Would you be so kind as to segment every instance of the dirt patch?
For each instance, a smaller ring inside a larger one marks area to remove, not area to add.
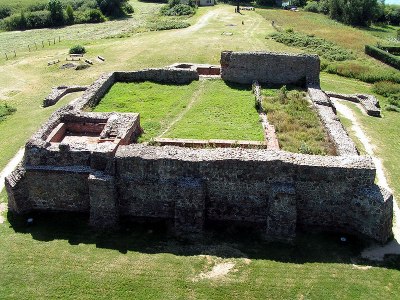
[[[372,268],[372,266],[362,266],[353,264],[352,267],[352,269],[361,270],[368,270]]]
[[[0,203],[0,224],[3,224],[5,220],[6,219],[2,216],[2,212],[3,214],[7,209],[7,204],[5,203]]]
[[[221,278],[225,276],[234,268],[235,264],[231,262],[224,262],[226,263],[221,263],[217,264],[213,267],[211,271],[207,272],[203,272],[198,275],[195,279],[196,280],[209,279],[214,279]]]

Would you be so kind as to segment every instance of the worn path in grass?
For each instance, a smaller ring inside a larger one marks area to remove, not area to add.
[[[180,121],[187,112],[192,108],[194,103],[199,99],[200,95],[203,91],[204,85],[204,80],[201,80],[198,88],[192,96],[190,101],[184,110],[172,121],[170,123],[167,127],[158,137],[159,138],[160,138],[166,134],[176,123]]]
[[[364,147],[367,154],[371,156],[375,165],[379,185],[391,191],[386,179],[384,170],[380,159],[375,156],[374,147],[371,143],[369,137],[365,134],[352,110],[343,104],[340,100],[333,98],[335,106],[340,114],[341,114],[352,122],[352,129],[355,133],[357,138],[360,140]],[[400,210],[398,205],[394,198],[393,205],[394,215],[394,219],[393,229],[394,239],[384,246],[381,246],[376,244],[366,249],[361,253],[362,257],[374,260],[382,260],[386,254],[400,254]]]

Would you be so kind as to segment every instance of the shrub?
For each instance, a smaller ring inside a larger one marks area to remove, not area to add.
[[[72,47],[71,47],[69,51],[69,54],[82,54],[86,53],[86,50],[84,46],[80,45],[76,45]]]
[[[134,13],[134,9],[130,3],[126,3],[123,7],[123,9],[126,14],[130,14]]]
[[[42,11],[47,10],[48,6],[48,4],[46,3],[35,3],[30,5],[29,5],[27,9],[28,11],[33,12],[38,11]]]
[[[274,0],[256,0],[256,4],[260,6],[274,6],[276,5],[276,1]]]
[[[385,109],[385,110],[390,111],[396,112],[400,112],[400,108],[397,107],[393,105],[388,105]]]
[[[394,94],[400,94],[400,84],[398,84],[388,81],[381,81],[376,83],[375,83],[372,88],[374,92],[380,95],[387,97]]]
[[[85,22],[92,23],[97,23],[104,22],[106,19],[102,12],[98,9],[92,9],[86,12],[86,18]]]
[[[26,19],[26,28],[30,29],[39,28],[43,28],[48,27],[51,25],[50,20],[50,15],[49,11],[35,11],[27,14]]]
[[[307,3],[307,4],[304,8],[304,10],[310,12],[319,13],[319,6],[318,2],[315,1],[311,1]]]
[[[1,5],[0,6],[0,19],[3,19],[10,16],[11,14],[11,8],[7,6]]]
[[[400,108],[400,93],[392,95],[388,98],[388,100],[389,104],[397,107]]]
[[[346,61],[342,62],[334,62],[329,64],[325,69],[326,72],[346,77],[358,79],[365,82],[370,83],[374,83],[380,81],[390,81],[400,83],[400,73],[397,71],[392,71],[387,68],[380,67],[374,66],[357,61]]]
[[[181,20],[162,18],[158,18],[160,19],[152,19],[148,21],[147,26],[146,26],[148,30],[153,31],[158,31],[176,29],[186,28],[190,26],[190,24],[189,23],[180,21]]]
[[[176,16],[193,15],[195,12],[194,8],[188,5],[184,4],[179,4],[172,7],[172,8],[168,6],[164,6],[161,11],[162,14],[166,16]]]
[[[4,103],[0,103],[0,121],[3,121],[6,117],[7,116],[13,114],[15,111],[16,113],[16,108],[13,107],[9,105],[5,102]]]
[[[365,48],[365,53],[395,68],[400,70],[400,58],[376,47],[370,45],[366,45]]]
[[[301,33],[296,33],[292,31],[287,30],[286,32],[281,32],[273,33],[270,37],[276,41],[287,45],[309,50],[308,52],[313,52],[330,61],[341,61],[345,60],[354,59],[355,57],[351,52],[345,49],[340,47],[334,43],[321,38],[316,37],[312,35],[308,35]]]
[[[97,0],[97,3],[102,13],[107,16],[112,16],[116,17],[119,16],[124,15],[123,7],[127,1],[128,0]]]

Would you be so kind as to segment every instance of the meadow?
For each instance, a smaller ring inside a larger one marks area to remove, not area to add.
[[[0,195],[0,214],[7,219],[0,226],[0,299],[36,298],[93,299],[285,299],[396,299],[400,292],[400,262],[398,257],[393,256],[380,263],[361,259],[360,252],[367,244],[348,236],[348,243],[340,243],[340,236],[327,234],[299,235],[294,245],[266,244],[251,238],[247,232],[235,233],[228,228],[219,235],[212,235],[191,245],[167,237],[162,228],[148,228],[137,225],[116,233],[94,233],[86,226],[87,216],[70,217],[35,215],[33,226],[27,227],[24,220],[14,219],[3,210],[7,199],[4,190]],[[296,13],[265,9],[235,15],[233,6],[219,5],[214,7],[200,8],[195,16],[188,20],[193,26],[179,30],[143,32],[129,31],[132,26],[118,28],[125,20],[100,24],[76,25],[67,28],[36,30],[26,32],[0,33],[0,46],[9,48],[20,47],[17,58],[7,59],[0,57],[0,98],[18,110],[0,123],[0,165],[2,169],[54,110],[67,103],[77,95],[62,99],[55,107],[41,108],[41,102],[54,85],[90,84],[104,72],[166,66],[176,62],[189,62],[218,64],[221,50],[248,51],[252,50],[301,52],[305,50],[283,45],[265,37],[276,31],[271,25],[271,20],[277,20],[279,26],[297,28],[333,42],[356,53],[366,64],[377,65],[385,70],[391,69],[363,55],[362,45],[387,39],[377,31],[353,28],[336,23],[323,16],[310,13]],[[375,153],[383,162],[389,183],[400,200],[400,142],[398,132],[400,125],[400,113],[383,110],[383,118],[371,118],[355,110],[356,115],[375,147]],[[103,63],[97,62],[87,70],[60,70],[58,65],[47,67],[47,61],[59,58],[64,61],[69,48],[76,43],[82,44],[88,49],[87,57],[93,59],[99,54],[107,60]],[[323,89],[346,93],[373,93],[371,84],[322,72],[321,85]],[[22,44],[28,39],[49,39],[65,33],[60,43],[31,52]],[[228,273],[219,277],[205,277],[216,265],[234,264]],[[159,5],[130,1],[137,11],[151,11]],[[388,104],[387,98],[377,95],[384,109]]]

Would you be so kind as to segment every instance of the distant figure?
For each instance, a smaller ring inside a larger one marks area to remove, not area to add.
[[[271,25],[274,26],[275,24],[274,20],[272,20]]]
[[[237,9],[235,7],[235,13],[237,13]]]
[[[244,21],[242,21],[242,25],[244,25]]]

